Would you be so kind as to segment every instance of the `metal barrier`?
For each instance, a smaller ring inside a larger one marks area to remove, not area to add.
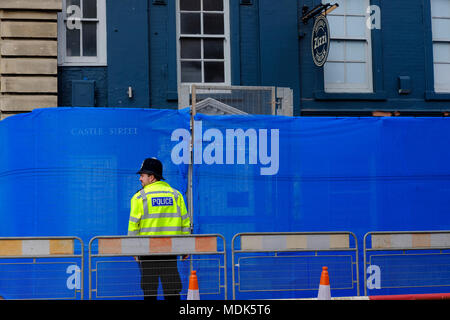
[[[241,86],[222,86],[202,84],[202,85],[191,85],[192,101],[192,109],[193,114],[205,112],[211,106],[226,110],[232,114],[252,114],[277,115],[277,104],[276,87]],[[181,102],[189,100],[189,90]]]
[[[328,265],[329,269],[331,288],[336,290],[343,289],[356,290],[359,297],[358,246],[356,236],[350,232],[284,232],[282,233],[237,233],[232,240],[232,273],[233,299],[236,299],[236,287],[239,286],[239,292],[317,290],[323,265]],[[266,255],[252,256],[248,257],[244,255],[257,253]],[[245,256],[239,258],[238,263],[234,263],[237,254]],[[240,248],[236,249],[236,239],[240,240]],[[280,255],[280,253],[290,253],[293,255]],[[238,271],[238,282],[236,278],[236,267]],[[313,251],[315,255],[305,255]],[[330,251],[337,254],[330,255]],[[348,251],[353,254],[347,255]],[[271,257],[266,254],[273,254]]]
[[[189,259],[182,261],[178,260],[178,267],[183,285],[183,289],[180,295],[186,295],[190,270],[196,270],[198,279],[200,295],[219,295],[223,293],[226,300],[227,294],[226,254],[225,239],[221,234],[197,234],[195,235],[153,236],[100,236],[92,238],[89,243],[89,299],[93,299],[93,295],[95,291],[95,298],[127,298],[142,297],[140,285],[141,278],[139,266],[134,259],[104,261],[100,258],[111,257],[150,256],[181,256],[190,255]],[[94,257],[97,261],[93,270],[93,264]],[[92,275],[96,273],[94,289],[94,283]],[[97,253],[93,252],[97,244]],[[202,259],[193,258],[202,255]],[[114,269],[117,264],[121,267]],[[214,256],[209,258],[204,256]]]
[[[80,293],[80,299],[83,299],[83,290],[84,286],[83,275],[84,254],[83,241],[77,237],[3,237],[0,240],[0,282],[2,291],[11,291],[7,299],[77,299],[77,293]],[[67,259],[77,258],[79,263]],[[78,243],[79,249],[74,249]],[[23,260],[31,260],[29,263]],[[68,296],[68,292],[74,294]],[[78,255],[75,251],[79,251]],[[7,262],[4,260],[12,260]]]
[[[368,286],[367,271],[372,272],[370,279],[373,283],[369,289],[385,289],[439,287],[450,286],[450,252],[443,252],[450,249],[450,231],[390,231],[386,232],[368,232],[364,237],[364,269],[365,278],[364,293],[367,295]],[[378,254],[370,254],[373,252],[378,252]],[[370,236],[370,244],[367,243]],[[370,265],[370,269],[366,268]]]

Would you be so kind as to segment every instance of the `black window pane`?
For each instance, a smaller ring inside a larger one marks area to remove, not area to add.
[[[97,0],[83,0],[83,17],[86,18],[97,18]]]
[[[180,10],[193,11],[200,11],[201,7],[200,6],[200,0],[180,0]]]
[[[224,34],[224,18],[223,14],[204,14],[203,18],[204,22],[204,34]]]
[[[184,59],[201,59],[201,40],[199,39],[182,39],[181,42],[181,58]]]
[[[80,1],[82,0],[67,0],[66,2],[66,6],[67,8],[71,6],[76,6],[80,8],[81,8]]]
[[[221,39],[204,39],[204,58],[207,59],[224,59],[224,41]]]
[[[207,83],[211,83],[218,82],[223,83],[224,81],[224,62],[204,62],[205,74],[205,82]]]
[[[72,20],[68,23],[73,25],[75,21],[80,21],[78,20],[82,18],[81,6],[80,5],[80,0],[67,0],[65,13],[67,18]]]
[[[202,81],[201,70],[201,62],[183,61],[181,63],[181,81],[184,82],[200,82]]]
[[[203,0],[203,10],[206,11],[223,11],[223,0]]]
[[[66,55],[71,57],[76,56],[80,56],[81,51],[80,50],[80,30],[78,29],[73,29],[71,30],[67,28],[66,31]]]
[[[181,34],[200,34],[201,32],[200,13],[181,13]]]
[[[83,56],[97,56],[97,23],[95,22],[83,22],[82,28],[83,30]]]

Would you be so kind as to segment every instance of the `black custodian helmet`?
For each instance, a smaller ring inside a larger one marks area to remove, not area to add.
[[[155,158],[148,158],[143,161],[143,162],[140,169],[137,173],[138,174],[146,173],[147,174],[153,174],[157,179],[161,180],[165,180],[162,175],[163,173],[163,167],[162,162]]]

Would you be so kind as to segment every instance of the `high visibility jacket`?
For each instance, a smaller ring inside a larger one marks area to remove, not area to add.
[[[183,197],[180,192],[174,189],[168,184],[162,181],[158,181],[146,186],[135,194],[131,200],[130,216],[128,230],[128,235],[173,235],[190,234],[190,220]]]

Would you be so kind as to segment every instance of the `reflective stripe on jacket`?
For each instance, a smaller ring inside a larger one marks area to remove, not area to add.
[[[145,187],[135,194],[131,200],[130,216],[128,228],[128,235],[173,235],[190,234],[190,220],[183,197],[180,193],[165,182],[158,181]]]

